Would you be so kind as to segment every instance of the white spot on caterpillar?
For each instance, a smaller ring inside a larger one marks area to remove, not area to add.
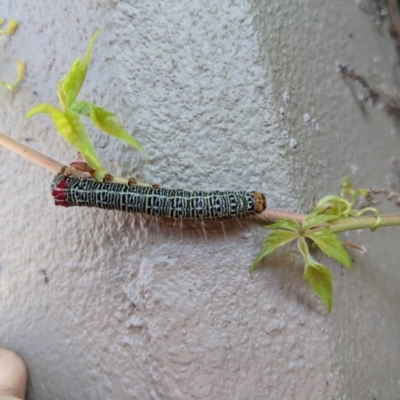
[[[285,130],[281,132],[281,138],[285,140],[288,139],[288,132],[289,131]]]

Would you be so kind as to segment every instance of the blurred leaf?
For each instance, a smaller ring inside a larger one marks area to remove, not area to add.
[[[307,261],[310,256],[308,246],[304,237],[299,237],[297,244],[300,252],[302,254],[305,261],[307,264]]]
[[[85,127],[79,119],[78,115],[69,110],[64,113],[60,110],[50,104],[40,104],[28,112],[24,118],[28,118],[39,113],[48,114],[52,119],[59,134],[70,144],[76,149],[83,154],[88,164],[92,169],[100,171],[104,171],[104,170],[95,152],[91,141],[86,132]]]
[[[13,35],[15,32],[18,26],[18,24],[16,20],[11,19],[7,25],[6,32],[9,35]]]
[[[302,224],[302,228],[304,232],[305,231],[317,225],[334,220],[340,218],[340,216],[336,215],[328,215],[322,214],[312,213],[307,216],[307,217]]]
[[[339,239],[335,234],[331,232],[329,228],[320,228],[322,229],[310,230],[305,233],[305,236],[314,241],[317,246],[328,256],[336,260],[340,263],[344,265],[349,269],[353,268],[352,267],[352,262],[347,252]]]
[[[346,217],[350,212],[352,208],[351,203],[345,199],[338,196],[329,195],[325,197],[318,201],[313,211],[314,214],[329,215],[335,215],[341,217]]]
[[[342,245],[352,248],[353,248],[362,252],[365,250],[363,248],[359,246],[354,243],[350,242],[345,242],[341,241]]]
[[[304,237],[299,237],[298,242],[298,247],[303,256],[305,263],[305,271],[303,276],[306,281],[310,283],[314,290],[318,295],[324,302],[326,304],[328,313],[331,311],[332,305],[332,276],[330,271],[328,268],[317,262],[310,256],[308,246]]]
[[[17,66],[17,82],[19,82],[25,78],[26,68],[26,66],[24,62],[22,61],[18,61]]]
[[[266,226],[265,225],[265,229],[273,230],[278,229],[282,229],[291,231],[300,232],[300,226],[298,222],[289,218],[282,218],[273,224]]]
[[[13,91],[15,88],[20,82],[20,81],[24,79],[25,75],[25,63],[22,61],[18,61],[17,66],[17,76],[16,80],[12,83],[4,82],[6,81],[0,81],[0,86],[5,86],[8,90]]]
[[[128,143],[142,153],[146,155],[144,148],[127,132],[126,132],[118,121],[116,115],[109,111],[101,107],[96,106],[89,102],[85,101],[77,101],[71,106],[71,110],[77,113],[85,116],[91,118],[93,124],[103,131],[124,141]]]
[[[102,31],[100,30],[95,33],[91,39],[87,50],[82,61],[79,56],[75,61],[67,74],[58,84],[58,96],[62,107],[64,111],[68,109],[75,101],[79,93],[85,79],[89,64],[94,44],[97,37]]]
[[[13,89],[13,85],[9,83],[4,81],[0,81],[0,86],[5,86],[8,90],[12,91]]]
[[[252,278],[252,274],[255,269],[260,261],[266,256],[274,251],[279,247],[284,245],[290,242],[298,237],[298,232],[296,232],[285,230],[273,230],[269,235],[266,240],[264,246],[250,268],[250,275]]]
[[[310,283],[317,295],[323,300],[326,305],[328,314],[331,312],[333,299],[332,292],[332,275],[329,269],[323,265],[318,263],[313,259],[311,263],[307,263],[305,267],[304,278],[308,283]]]

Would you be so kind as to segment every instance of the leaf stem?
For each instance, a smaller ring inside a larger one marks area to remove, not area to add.
[[[364,216],[344,218],[338,219],[325,224],[325,226],[329,227],[332,233],[338,233],[346,231],[362,229],[367,229],[392,226],[400,226],[400,214],[395,214],[391,215],[381,215],[378,225],[376,225],[377,217],[375,216]],[[272,223],[282,218],[289,218],[295,220],[301,224],[308,215],[273,209],[266,209],[260,216],[263,220],[267,220]]]
[[[400,214],[394,215],[381,215],[379,223],[376,226],[377,216],[367,216],[353,217],[342,219],[335,220],[330,223],[330,230],[334,233],[338,233],[346,231],[362,229],[369,229],[381,227],[396,226],[400,225]]]

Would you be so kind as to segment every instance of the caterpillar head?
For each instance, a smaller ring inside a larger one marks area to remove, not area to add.
[[[262,213],[267,207],[267,201],[265,195],[260,192],[252,192],[252,196],[253,196],[255,200],[254,211],[257,213]]]

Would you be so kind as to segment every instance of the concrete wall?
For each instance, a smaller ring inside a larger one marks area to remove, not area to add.
[[[206,239],[200,224],[177,226],[171,221],[154,221],[144,216],[87,209],[55,208],[49,190],[52,174],[0,148],[0,344],[19,352],[27,362],[30,373],[28,399],[378,399],[395,398],[399,392],[400,275],[398,267],[398,229],[383,229],[373,234],[364,232],[347,237],[368,249],[361,255],[351,252],[356,264],[352,274],[331,262],[335,278],[335,302],[332,314],[326,317],[323,305],[302,280],[302,262],[292,247],[266,259],[251,281],[247,268],[258,253],[266,233],[257,222],[225,222],[226,240],[218,222],[206,224]],[[125,127],[143,144],[151,158],[146,165],[134,150],[89,128],[100,158],[111,172],[128,176],[135,172],[137,177],[173,188],[202,189],[253,189],[265,192],[271,207],[293,210],[309,210],[313,193],[318,196],[337,192],[343,175],[350,174],[358,186],[383,186],[389,167],[388,160],[400,151],[400,138],[387,117],[367,106],[367,116],[360,111],[348,87],[335,73],[335,59],[343,59],[361,71],[380,58],[379,71],[390,72],[391,42],[354,3],[345,1],[323,2],[312,0],[290,2],[228,1],[106,1],[68,2],[4,0],[0,5],[0,16],[17,19],[21,24],[15,36],[0,43],[0,77],[12,79],[17,58],[27,61],[27,78],[13,95],[0,88],[0,130],[66,164],[75,152],[57,136],[48,118],[39,116],[25,123],[22,115],[39,102],[57,103],[56,84],[78,54],[84,53],[90,36],[99,28],[108,28],[98,39],[82,97],[117,112]],[[304,113],[316,121],[304,124]]]

